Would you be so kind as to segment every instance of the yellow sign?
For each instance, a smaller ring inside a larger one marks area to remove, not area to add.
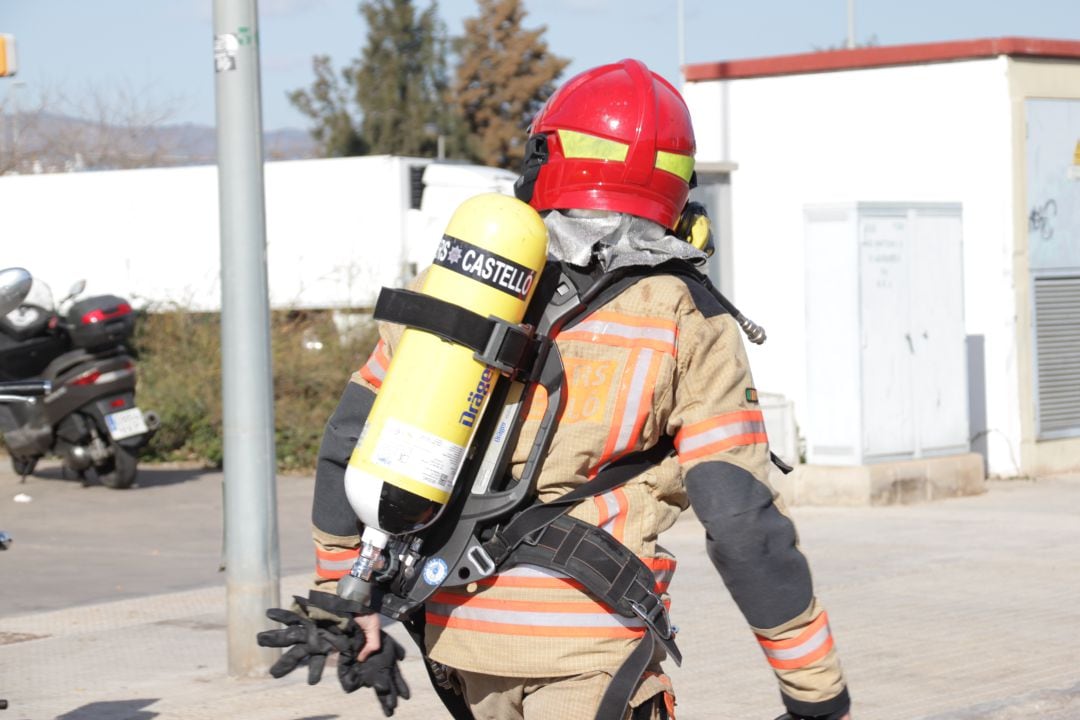
[[[16,74],[17,68],[15,43],[15,39],[13,35],[9,34],[0,33],[0,77],[12,76]]]

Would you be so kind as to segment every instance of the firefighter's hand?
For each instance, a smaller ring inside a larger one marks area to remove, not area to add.
[[[356,656],[356,662],[364,662],[368,657],[381,649],[383,633],[381,631],[381,617],[377,612],[355,616],[354,621],[362,634],[362,646]]]
[[[410,699],[410,691],[400,670],[399,663],[405,656],[405,650],[394,638],[378,630],[378,615],[355,618],[362,628],[365,618],[375,617],[375,648],[371,647],[372,643],[368,636],[358,633],[353,642],[358,643],[364,638],[364,646],[341,654],[338,665],[339,680],[345,692],[350,693],[362,687],[371,687],[375,692],[385,716],[392,717],[400,699]]]
[[[273,677],[280,678],[302,665],[308,665],[308,683],[313,685],[319,682],[328,656],[331,652],[348,652],[352,646],[351,637],[358,634],[358,629],[349,619],[330,615],[310,614],[307,599],[296,597],[292,609],[274,608],[267,610],[267,618],[286,626],[281,629],[258,632],[257,639],[259,646],[268,647],[290,648],[268,670]]]

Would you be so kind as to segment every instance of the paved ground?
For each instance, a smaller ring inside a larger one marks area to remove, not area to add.
[[[220,718],[307,720],[382,716],[366,689],[346,697],[331,677],[313,688],[302,677],[231,679],[226,676],[224,576],[221,572],[221,474],[178,469],[143,469],[139,486],[127,492],[80,486],[51,468],[21,485],[4,463],[0,470],[0,529],[12,533],[15,543],[0,555],[0,696],[11,703],[1,720],[128,720]],[[1076,720],[1080,712],[1080,476],[992,483],[985,495],[903,507],[794,509],[803,544],[814,567],[819,595],[827,605],[854,696],[856,720]],[[767,665],[701,550],[702,532],[688,515],[662,539],[680,558],[672,608],[686,661],[671,671],[680,697],[679,720],[773,718],[781,710]],[[310,554],[307,533],[311,478],[283,477],[278,482],[283,597],[304,587]],[[405,720],[444,717],[414,652],[404,664],[415,695],[394,716]]]

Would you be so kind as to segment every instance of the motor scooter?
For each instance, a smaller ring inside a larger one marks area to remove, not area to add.
[[[0,403],[0,433],[12,459],[13,469],[25,480],[45,454],[58,455],[64,466],[86,482],[96,479],[109,488],[129,488],[136,479],[138,450],[147,443],[159,424],[155,412],[143,412],[135,403],[136,372],[134,359],[127,343],[133,331],[134,317],[130,304],[121,297],[105,295],[76,299],[86,285],[82,280],[75,284],[56,310],[46,285],[35,280],[29,294],[17,308],[0,316],[0,382],[35,380],[48,382],[50,391],[25,403]]]
[[[32,277],[24,268],[9,268],[0,271],[0,315],[5,315],[15,309],[27,295],[32,285]],[[0,383],[0,404],[29,402],[29,397],[43,395],[49,390],[48,383],[40,382],[29,388],[23,383]],[[0,529],[0,550],[5,550],[11,545],[11,537]]]
[[[30,290],[32,279],[28,272],[21,268],[9,268],[0,271],[0,315],[5,315],[16,308],[22,301]],[[33,397],[44,395],[50,388],[47,381],[30,381],[26,382],[0,382],[0,404],[30,402]],[[7,550],[13,539],[5,532],[0,530],[0,550]],[[0,710],[7,709],[7,700],[0,698]]]

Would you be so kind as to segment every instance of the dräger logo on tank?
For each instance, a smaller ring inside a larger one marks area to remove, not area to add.
[[[508,259],[451,236],[444,235],[435,256],[434,264],[468,277],[520,299],[525,299],[535,279],[535,271],[514,262]]]
[[[470,428],[474,425],[484,401],[491,389],[492,383],[496,372],[491,368],[485,368],[474,391],[470,391],[466,399],[466,409],[459,417],[459,424]]]

